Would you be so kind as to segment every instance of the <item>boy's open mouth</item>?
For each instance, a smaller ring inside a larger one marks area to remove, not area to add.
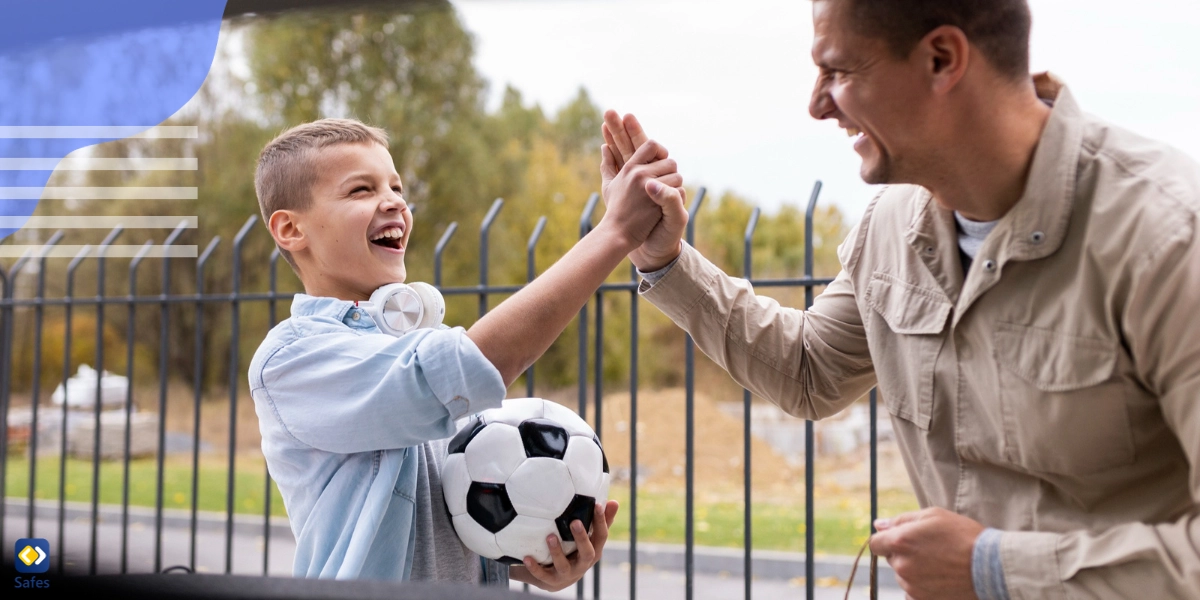
[[[403,249],[403,237],[404,231],[402,227],[392,226],[384,229],[369,237],[369,241],[373,244],[388,248],[395,250]]]

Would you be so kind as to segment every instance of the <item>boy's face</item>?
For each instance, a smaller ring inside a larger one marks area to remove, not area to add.
[[[315,161],[320,171],[312,191],[312,202],[308,210],[296,213],[294,217],[306,240],[304,251],[297,255],[306,289],[311,294],[351,300],[366,300],[374,290],[386,284],[405,281],[405,251],[412,228],[412,216],[403,197],[402,184],[388,149],[378,144],[341,144],[323,149]]]

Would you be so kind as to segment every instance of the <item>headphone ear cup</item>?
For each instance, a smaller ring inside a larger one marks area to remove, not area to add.
[[[422,282],[414,282],[407,285],[420,297],[424,308],[421,321],[416,327],[421,328],[435,328],[442,324],[445,313],[445,303],[442,294],[432,285]]]

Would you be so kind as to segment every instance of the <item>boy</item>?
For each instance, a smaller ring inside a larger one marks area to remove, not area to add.
[[[540,278],[481,318],[471,329],[421,329],[396,337],[381,333],[366,311],[356,305],[383,285],[406,280],[404,253],[414,225],[383,131],[352,120],[326,119],[289,129],[263,148],[254,181],[264,219],[281,253],[300,278],[307,293],[294,296],[290,317],[271,330],[251,360],[249,378],[270,473],[280,488],[297,543],[294,574],[303,577],[457,581],[506,585],[509,576],[553,592],[575,583],[598,560],[617,509],[615,501],[597,507],[590,537],[577,520],[571,525],[578,551],[567,558],[553,535],[547,539],[554,565],[545,568],[526,556],[524,565],[510,567],[481,559],[462,546],[442,505],[440,470],[457,418],[501,405],[508,386],[545,351],[611,271],[649,236],[663,215],[656,202],[682,209],[682,180],[664,148],[651,141],[619,171],[612,151],[602,148],[603,188],[608,210],[600,224]]]

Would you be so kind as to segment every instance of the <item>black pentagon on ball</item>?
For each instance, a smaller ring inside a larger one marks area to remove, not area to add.
[[[527,457],[546,457],[560,460],[564,457],[570,436],[564,428],[549,419],[531,419],[523,422],[518,427]]]
[[[502,556],[496,560],[501,563],[508,565],[520,565],[524,564],[523,561],[509,556]]]
[[[467,492],[467,512],[477,523],[492,533],[497,533],[513,521],[518,516],[503,484],[472,482]]]
[[[574,541],[574,535],[571,531],[570,524],[576,520],[582,521],[585,532],[591,528],[596,500],[592,497],[580,495],[575,495],[573,499],[564,512],[555,521],[560,537],[567,541]]]
[[[600,442],[598,436],[594,436],[593,440],[596,444],[601,449],[603,465],[603,473],[609,473],[609,466],[606,455],[603,450],[602,444]]]
[[[475,416],[452,438],[448,445],[448,454],[460,453],[464,453],[467,445],[486,425],[480,416]]]

